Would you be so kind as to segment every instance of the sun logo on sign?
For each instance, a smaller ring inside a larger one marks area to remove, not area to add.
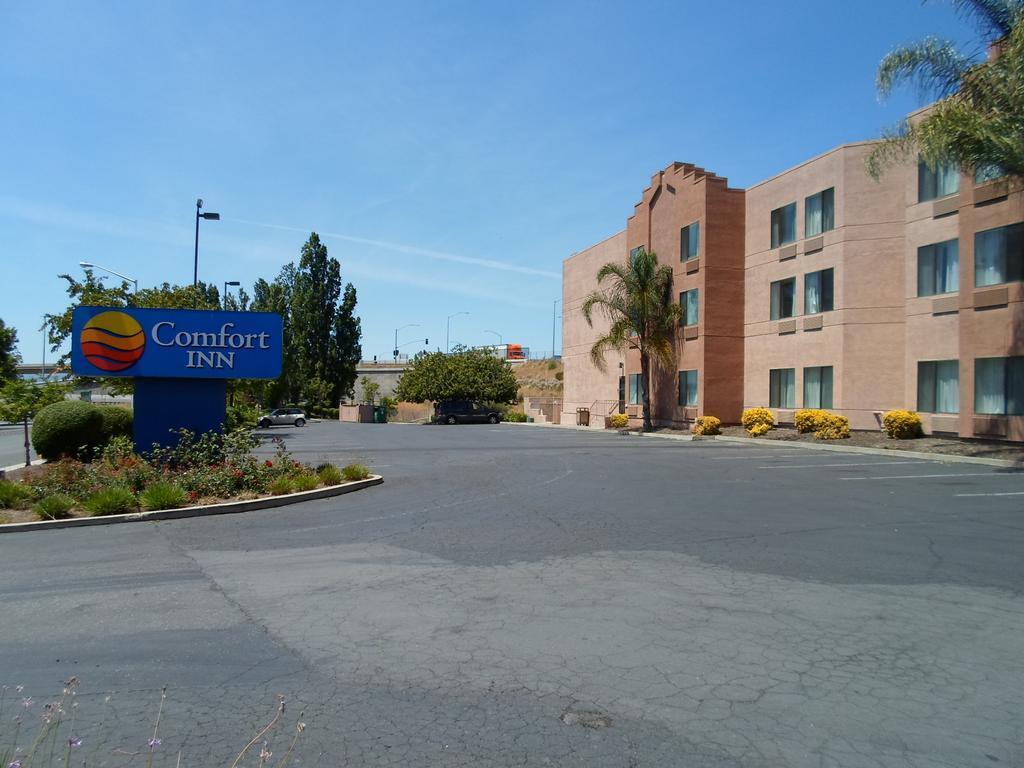
[[[145,347],[145,335],[139,323],[128,314],[116,311],[109,311],[101,313],[90,319],[81,332],[80,339],[81,350],[87,361],[95,367],[108,372],[120,372],[132,367],[142,357]]]

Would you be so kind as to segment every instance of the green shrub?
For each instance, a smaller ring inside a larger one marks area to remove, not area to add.
[[[53,520],[62,519],[70,517],[71,510],[75,503],[73,498],[65,494],[57,494],[45,497],[34,505],[33,510],[41,520]]]
[[[116,437],[126,437],[131,438],[133,433],[133,413],[131,409],[114,406],[97,406],[102,418],[102,441],[104,445]]]
[[[137,503],[135,496],[126,488],[119,486],[112,486],[99,491],[86,499],[83,505],[93,516],[103,516],[129,513],[136,509]]]
[[[350,464],[342,468],[341,473],[346,481],[356,481],[365,479],[369,477],[370,473],[369,469],[366,466],[358,464]]]
[[[915,412],[899,409],[887,411],[883,417],[883,429],[890,438],[899,439],[909,439],[918,438],[923,435],[923,427],[921,417]]]
[[[693,433],[697,435],[717,435],[721,434],[720,430],[721,422],[717,417],[706,415],[698,418],[693,427]]]
[[[628,427],[629,421],[629,417],[625,414],[619,413],[621,414],[615,414],[609,417],[608,422],[609,427],[615,429],[624,429]]]
[[[117,466],[135,457],[133,442],[129,436],[119,435],[110,439],[103,447],[100,453],[100,458],[102,462],[110,466]]]
[[[77,456],[83,447],[89,455],[104,442],[103,428],[104,418],[99,408],[89,403],[80,401],[65,401],[46,406],[39,411],[35,417],[32,429],[32,443],[37,453],[44,458],[53,459],[65,456]]]
[[[334,466],[329,464],[325,464],[317,468],[317,473],[322,483],[326,486],[331,486],[340,484],[343,480],[343,476],[341,470]]]
[[[517,411],[507,411],[502,414],[502,420],[506,422],[515,423],[526,423],[528,418],[525,413]]]
[[[847,417],[842,415],[834,414],[822,411],[821,415],[818,419],[814,435],[818,439],[828,440],[849,438],[851,433],[849,421]]]
[[[239,429],[246,428],[252,428],[256,426],[259,415],[258,411],[250,405],[243,403],[232,405],[227,407],[224,427],[226,432],[232,432]]]
[[[5,480],[0,480],[0,508],[14,509],[19,508],[25,504],[31,496],[31,491],[26,487],[18,483]]]
[[[557,363],[553,360],[548,362],[547,367],[548,370],[555,370],[557,367]]]
[[[272,495],[284,495],[292,493],[294,489],[294,483],[292,478],[283,475],[274,479],[270,484],[268,488]]]
[[[316,489],[320,484],[320,477],[316,474],[302,474],[292,478],[293,487],[295,491],[308,491]]]
[[[174,509],[184,506],[187,500],[187,495],[184,489],[174,483],[166,482],[158,482],[150,485],[144,489],[140,495],[140,500],[143,507],[148,510]]]

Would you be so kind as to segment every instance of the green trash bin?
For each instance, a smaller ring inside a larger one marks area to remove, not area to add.
[[[373,408],[373,423],[378,423],[382,424],[387,422],[387,409],[383,406],[375,405]]]

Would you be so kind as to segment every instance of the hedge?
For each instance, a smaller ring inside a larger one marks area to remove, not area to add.
[[[32,429],[32,443],[37,454],[47,459],[54,459],[63,456],[77,457],[83,446],[89,453],[104,444],[104,415],[97,406],[83,401],[65,401],[45,406],[36,414]]]

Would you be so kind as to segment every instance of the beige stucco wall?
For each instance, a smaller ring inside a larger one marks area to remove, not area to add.
[[[627,255],[625,231],[621,231],[593,246],[575,254],[563,262],[562,358],[564,367],[562,423],[575,424],[577,407],[594,408],[595,424],[599,415],[612,409],[618,398],[619,362],[625,359],[614,351],[607,354],[604,371],[600,370],[590,360],[590,350],[595,340],[607,330],[610,323],[602,313],[595,313],[592,327],[588,325],[580,309],[586,296],[597,287],[596,274],[603,264],[614,261],[625,262]]]

